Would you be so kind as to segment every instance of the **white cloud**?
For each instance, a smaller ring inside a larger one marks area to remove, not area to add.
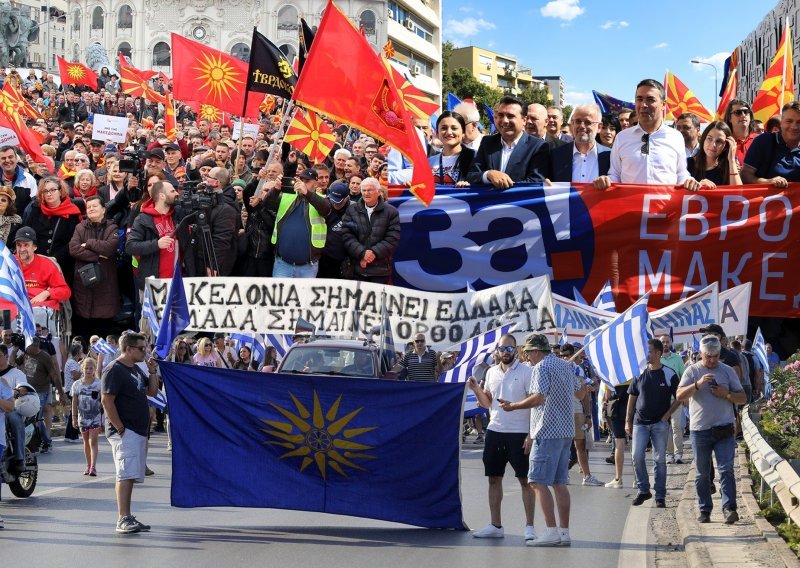
[[[584,104],[594,102],[594,98],[592,92],[575,91],[569,90],[565,90],[564,96],[565,104],[575,106],[579,104]]]
[[[662,42],[653,46],[653,49],[663,49],[669,46],[670,45],[666,42]]]
[[[713,65],[716,67],[720,81],[724,72],[724,62],[731,54],[727,52],[719,52],[707,57],[703,57],[699,56],[692,59]],[[704,71],[712,75],[714,74],[714,70],[707,65],[697,64],[693,64],[694,69],[697,71]]]
[[[542,16],[570,21],[584,13],[585,9],[579,5],[580,0],[552,0],[540,9]]]
[[[612,29],[621,29],[629,27],[629,22],[623,20],[621,21],[608,20],[608,21],[600,25],[600,28],[605,30]]]
[[[492,30],[496,28],[495,24],[482,18],[467,18],[463,20],[446,20],[444,34],[450,39],[457,43],[464,41],[472,37],[485,30]]]

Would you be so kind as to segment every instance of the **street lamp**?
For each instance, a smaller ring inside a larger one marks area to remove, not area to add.
[[[718,105],[718,97],[719,93],[718,86],[718,74],[716,66],[711,63],[694,59],[689,62],[695,64],[699,64],[711,66],[714,70],[715,74],[715,88],[714,95],[715,105],[713,110],[716,112]]]

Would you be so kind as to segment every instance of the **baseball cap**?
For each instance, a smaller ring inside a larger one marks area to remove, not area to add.
[[[723,337],[727,337],[722,327],[718,324],[710,324],[707,326],[699,329],[700,333],[710,333],[717,334]]]
[[[93,146],[103,146],[105,143],[103,141],[95,139],[93,139],[90,141],[90,145]]]
[[[523,351],[535,351],[550,352],[551,350],[550,342],[546,336],[542,334],[531,334],[526,337],[525,343],[523,347]]]
[[[145,158],[155,158],[164,161],[165,157],[164,150],[160,148],[154,148],[145,154]]]
[[[15,242],[19,241],[23,241],[36,242],[37,238],[36,232],[30,227],[25,226],[19,229],[16,234],[15,238]]]
[[[318,180],[318,176],[317,171],[312,168],[308,168],[299,174],[299,178],[305,180]]]
[[[347,185],[341,182],[334,182],[328,190],[328,198],[333,204],[340,205],[343,201],[349,197],[349,189]]]
[[[166,151],[170,150],[173,151],[180,151],[180,148],[178,144],[174,143],[169,143],[162,147]]]

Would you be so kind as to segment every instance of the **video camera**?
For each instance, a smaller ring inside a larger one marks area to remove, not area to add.
[[[219,200],[219,196],[214,192],[204,183],[200,181],[186,181],[182,186],[182,190],[179,197],[179,203],[187,214],[193,214],[198,225],[207,225],[209,221],[209,216],[211,211],[218,206]]]
[[[122,154],[123,158],[120,159],[118,165],[119,171],[131,174],[135,176],[139,176],[143,170],[141,161],[145,151],[136,149],[133,151],[123,151]]]

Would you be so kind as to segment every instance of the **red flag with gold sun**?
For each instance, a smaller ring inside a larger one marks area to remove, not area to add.
[[[177,125],[174,101],[170,93],[165,96],[166,101],[164,115],[165,123],[164,125],[167,138],[174,141],[176,138]]]
[[[284,141],[305,154],[318,163],[324,161],[334,146],[336,138],[327,123],[314,112],[310,110],[305,113],[301,111],[296,113],[287,130]]]
[[[57,60],[62,84],[67,85],[86,86],[93,90],[97,90],[97,74],[83,64],[68,62],[57,55]]]
[[[38,118],[40,115],[28,101],[22,97],[21,93],[14,88],[10,81],[6,81],[3,86],[2,91],[2,95],[5,99],[5,104],[12,106],[20,116],[25,116],[29,118]]]
[[[666,100],[667,118],[676,120],[681,114],[688,113],[692,113],[696,115],[701,122],[710,123],[713,119],[712,115],[702,104],[689,88],[673,74],[667,71],[665,78]]]
[[[49,167],[52,163],[42,152],[40,143],[36,139],[33,133],[24,122],[20,114],[16,103],[8,97],[5,88],[0,91],[0,126],[10,129],[16,134],[19,142],[19,146],[28,154],[32,156],[37,163],[46,163]]]
[[[259,108],[260,111],[265,114],[270,114],[275,109],[276,103],[276,97],[270,94],[266,94],[262,102],[260,103]]]
[[[408,78],[403,75],[384,58],[383,62],[391,71],[393,80],[400,96],[405,107],[416,116],[424,119],[429,120],[431,116],[439,111],[439,105],[433,101],[426,95],[412,84]]]
[[[128,94],[134,97],[142,97],[149,100],[164,104],[166,104],[167,98],[153,89],[148,82],[156,73],[149,70],[140,70],[132,66],[125,61],[124,56],[120,54],[119,59],[120,87],[123,93]]]
[[[792,45],[790,27],[787,19],[778,48],[765,75],[764,80],[752,103],[752,111],[756,120],[761,120],[764,124],[773,116],[781,114],[782,105],[794,101],[794,67],[792,61]]]

